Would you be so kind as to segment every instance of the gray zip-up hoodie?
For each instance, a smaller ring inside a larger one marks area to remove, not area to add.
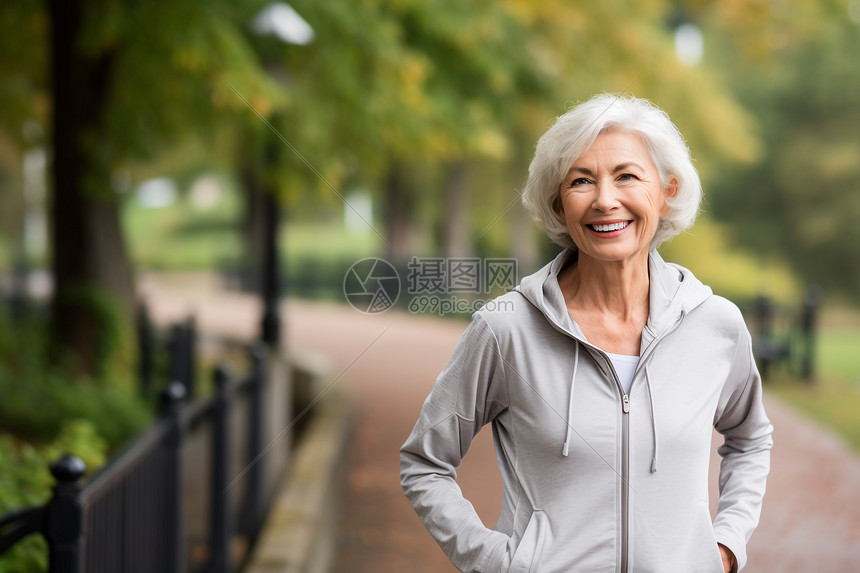
[[[421,520],[454,565],[464,572],[713,573],[723,572],[717,542],[731,548],[741,569],[746,561],[745,545],[757,525],[769,467],[772,428],[762,407],[760,379],[751,352],[750,337],[737,307],[714,294],[685,268],[665,263],[655,251],[650,252],[650,315],[642,335],[639,363],[628,395],[624,393],[608,355],[588,342],[568,312],[556,277],[572,253],[567,250],[516,288],[476,313],[426,401],[414,429],[401,450],[401,484]],[[490,422],[503,482],[502,512],[494,530],[486,528],[455,482],[456,470],[481,427]],[[719,502],[715,521],[710,519],[707,480],[713,426],[722,434]]]

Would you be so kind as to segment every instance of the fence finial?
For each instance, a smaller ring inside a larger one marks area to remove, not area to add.
[[[161,414],[166,415],[175,410],[187,395],[187,390],[184,384],[177,380],[171,382],[159,393]]]
[[[80,497],[81,487],[78,482],[86,472],[86,464],[80,457],[67,454],[51,465],[50,470],[57,482],[54,488],[54,494],[47,506],[47,519],[45,535],[49,548],[49,570],[53,573],[81,573],[81,557],[83,521],[83,503]]]
[[[50,466],[50,472],[59,483],[75,483],[85,475],[87,468],[86,463],[80,458],[70,454],[66,454]]]

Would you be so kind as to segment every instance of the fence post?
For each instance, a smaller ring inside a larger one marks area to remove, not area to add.
[[[186,395],[192,398],[194,394],[194,371],[195,323],[194,317],[190,316],[184,323],[177,323],[172,326],[169,340],[170,368],[170,379],[183,383],[186,388]]]
[[[164,478],[166,482],[164,502],[168,508],[168,517],[164,522],[167,550],[164,558],[167,568],[164,573],[185,573],[185,555],[182,501],[182,448],[185,430],[182,420],[181,412],[182,402],[186,395],[185,385],[179,381],[172,381],[161,393],[161,415],[171,423],[170,434],[164,446],[166,473]]]
[[[772,325],[774,308],[771,300],[766,294],[761,294],[756,298],[754,309],[757,326],[758,347],[760,351],[757,357],[759,361],[761,378],[764,379],[768,378],[770,363],[773,357],[771,356],[772,336]]]
[[[812,285],[807,288],[804,296],[801,321],[801,334],[803,350],[801,354],[800,374],[802,379],[809,381],[813,380],[816,328],[818,310],[821,300],[821,289],[816,285]]]
[[[142,300],[138,306],[136,326],[137,327],[138,349],[139,354],[138,359],[140,389],[141,393],[144,398],[149,398],[152,391],[152,382],[154,367],[153,327],[147,304]]]
[[[171,326],[167,344],[169,357],[169,380],[177,381],[185,385],[184,374],[185,369],[182,363],[185,354],[182,349],[183,343],[182,323],[176,323]]]
[[[265,387],[264,366],[268,351],[266,344],[258,341],[251,347],[250,352],[252,364],[250,390],[249,443],[247,482],[247,496],[244,508],[243,523],[243,531],[248,537],[252,545],[255,541],[262,521],[263,509],[263,466],[264,460],[262,456],[263,444],[264,411],[263,404]]]
[[[196,394],[196,370],[195,353],[197,336],[196,333],[196,321],[195,316],[191,315],[187,319],[185,327],[185,381],[188,392],[188,397],[193,398]]]
[[[47,507],[47,530],[46,537],[49,547],[49,573],[81,573],[81,553],[83,526],[83,505],[80,495],[81,488],[79,481],[86,472],[86,465],[79,457],[66,455],[50,466],[50,470],[55,479],[54,494]]]
[[[209,573],[227,573],[230,569],[230,548],[232,533],[227,479],[229,462],[229,412],[232,398],[229,386],[229,373],[225,365],[218,365],[214,372],[215,394],[213,402],[213,417],[211,483],[210,564]]]

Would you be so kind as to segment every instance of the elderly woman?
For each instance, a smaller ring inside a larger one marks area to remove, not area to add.
[[[738,571],[746,562],[746,544],[758,521],[768,472],[772,428],[763,409],[760,379],[751,352],[750,337],[738,309],[695,278],[689,270],[663,261],[655,247],[693,224],[701,198],[701,185],[682,137],[665,113],[640,98],[600,95],[562,115],[538,142],[522,202],[541,227],[565,251],[503,298],[496,311],[477,311],[426,401],[414,429],[401,450],[401,483],[412,506],[453,564],[465,572],[641,572],[678,573]],[[477,432],[490,422],[504,487],[501,514],[493,530],[486,528],[455,482],[456,470]],[[711,521],[707,481],[713,427],[723,436],[716,518]]]

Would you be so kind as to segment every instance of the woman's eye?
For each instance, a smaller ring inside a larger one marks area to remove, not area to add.
[[[575,187],[589,184],[590,182],[588,179],[584,178],[576,178],[571,182],[570,187]]]
[[[619,181],[632,181],[638,179],[636,176],[630,173],[622,173],[618,178]]]

